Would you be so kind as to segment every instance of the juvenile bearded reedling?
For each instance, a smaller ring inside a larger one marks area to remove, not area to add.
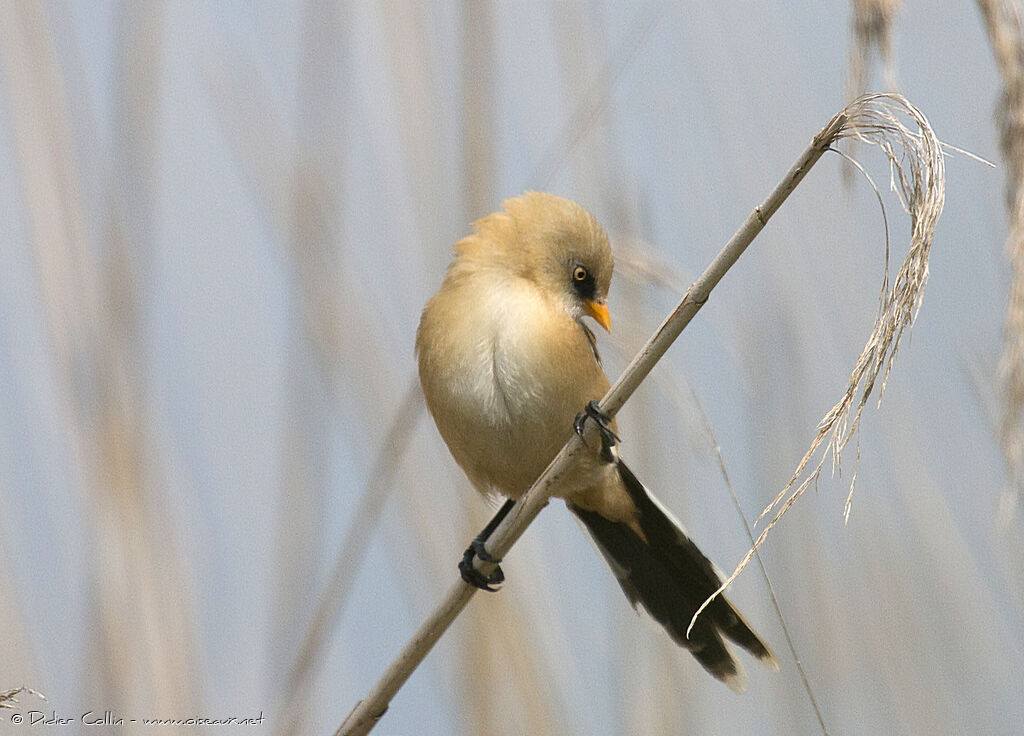
[[[606,300],[614,264],[607,236],[591,215],[568,199],[545,193],[528,192],[503,202],[504,210],[476,221],[473,234],[455,244],[455,256],[440,288],[423,311],[416,342],[420,379],[429,410],[454,458],[481,494],[500,494],[510,499],[468,550],[460,568],[466,581],[486,589],[503,579],[500,569],[487,579],[472,566],[473,553],[486,557],[483,542],[517,498],[529,488],[569,438],[581,409],[602,425],[603,452],[584,455],[574,467],[574,474],[555,491],[589,531],[634,608],[638,603],[663,626],[677,644],[688,649],[706,670],[738,692],[746,687],[746,673],[725,640],[731,640],[771,667],[779,667],[773,655],[723,595],[715,599],[696,621],[688,639],[686,632],[695,611],[722,584],[718,572],[667,511],[646,489],[619,458],[615,446],[616,422],[602,418],[594,405],[610,388],[601,365],[594,335],[582,320],[588,315],[606,330],[611,327]]]

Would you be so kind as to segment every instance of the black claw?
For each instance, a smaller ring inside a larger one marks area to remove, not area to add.
[[[475,539],[466,550],[458,566],[462,579],[469,584],[489,592],[496,592],[500,589],[492,586],[500,584],[506,579],[500,567],[495,567],[491,574],[486,576],[473,565],[473,558],[477,557],[487,562],[501,562],[496,560],[485,549],[483,540]]]
[[[497,565],[490,575],[485,575],[475,568],[473,561],[475,556],[483,561],[497,563],[502,560],[494,558],[487,550],[485,544],[487,539],[513,507],[515,502],[509,498],[465,551],[463,557],[458,566],[462,579],[469,584],[489,592],[496,592],[500,589],[491,586],[504,582],[505,578],[503,571]]]
[[[478,558],[486,562],[500,563],[502,560],[494,558],[487,550],[483,539],[475,538],[471,543],[469,550]]]
[[[584,438],[584,429],[587,418],[594,420],[599,429],[602,444],[601,455],[607,462],[614,462],[616,458],[614,449],[619,443],[619,438],[610,427],[610,417],[601,411],[597,401],[590,401],[586,406],[584,411],[579,413],[574,420],[574,428],[579,437]]]

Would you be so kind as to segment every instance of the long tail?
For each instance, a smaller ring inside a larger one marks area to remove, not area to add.
[[[765,664],[778,669],[778,664],[773,654],[724,596],[719,596],[700,614],[688,638],[686,632],[695,611],[721,584],[721,579],[714,566],[620,460],[618,473],[638,510],[638,524],[642,537],[628,524],[611,521],[595,512],[569,504],[569,508],[580,518],[617,576],[620,585],[634,607],[640,603],[648,613],[664,627],[676,643],[688,649],[708,672],[739,693],[745,689],[747,676],[740,662],[734,657],[722,636],[736,643]]]

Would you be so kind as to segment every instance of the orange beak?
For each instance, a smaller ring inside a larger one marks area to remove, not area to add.
[[[610,315],[605,301],[596,301],[588,300],[584,302],[585,312],[590,316],[607,331],[610,332]]]

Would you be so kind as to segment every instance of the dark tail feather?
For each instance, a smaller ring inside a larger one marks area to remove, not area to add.
[[[742,691],[746,684],[746,674],[723,640],[723,635],[769,666],[778,667],[775,657],[723,595],[719,596],[698,617],[688,639],[685,633],[695,611],[721,584],[721,579],[712,564],[620,460],[619,473],[638,510],[638,522],[643,538],[630,525],[609,520],[597,513],[569,504],[570,509],[581,519],[614,571],[622,588],[634,607],[639,603],[666,629],[676,643],[688,649],[707,671],[737,691]]]

